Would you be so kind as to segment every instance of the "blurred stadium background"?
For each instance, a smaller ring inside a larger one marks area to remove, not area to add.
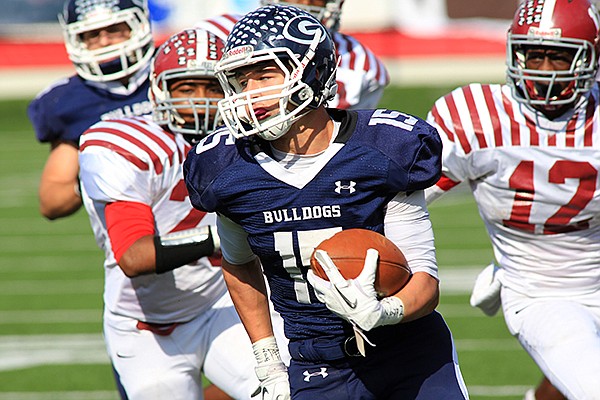
[[[386,62],[394,85],[435,85],[479,80],[489,82],[502,80],[504,76],[504,41],[506,29],[519,0],[346,0],[342,17],[342,31],[353,34]],[[62,8],[63,0],[3,0],[0,23],[0,98],[32,96],[52,81],[73,71],[64,50],[61,31],[56,17]],[[259,0],[227,0],[213,1],[173,0],[149,0],[154,31],[158,42],[180,29],[194,25],[195,21],[226,12],[244,13],[259,5]]]
[[[55,80],[74,72],[65,52],[56,16],[62,9],[63,0],[2,0],[0,18],[0,204],[0,400],[116,400],[117,396],[101,337],[102,254],[95,244],[84,210],[67,219],[50,222],[40,216],[37,207],[37,183],[49,149],[37,143],[24,110],[33,96]],[[345,0],[341,31],[354,35],[383,59],[389,69],[392,85],[385,91],[382,106],[398,109],[424,117],[434,100],[455,87],[471,81],[500,82],[504,80],[504,38],[519,0]],[[537,368],[506,330],[501,315],[490,319],[468,305],[468,295],[476,273],[493,258],[486,234],[469,193],[463,190],[448,196],[431,207],[442,279],[442,310],[454,333],[463,373],[473,399],[521,400],[526,389],[536,385],[541,376]],[[197,20],[226,12],[245,13],[258,5],[258,0],[149,0],[157,43],[177,30],[193,25]]]

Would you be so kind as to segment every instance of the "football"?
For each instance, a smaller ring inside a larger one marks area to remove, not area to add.
[[[384,236],[374,231],[363,229],[347,229],[339,232],[330,238],[323,241],[314,249],[326,251],[345,279],[354,279],[361,273],[368,248],[379,250],[379,263],[375,283],[375,288],[380,298],[392,295],[399,291],[410,279],[411,272],[404,254],[395,244]],[[310,267],[316,275],[323,279],[329,280],[321,266],[314,257],[314,250],[310,260]]]

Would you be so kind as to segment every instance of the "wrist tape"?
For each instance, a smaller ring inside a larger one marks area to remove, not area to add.
[[[206,226],[173,233],[162,236],[155,236],[154,239],[156,262],[156,273],[161,274],[170,271],[206,256],[211,256],[215,251],[215,240],[212,231],[212,227]]]

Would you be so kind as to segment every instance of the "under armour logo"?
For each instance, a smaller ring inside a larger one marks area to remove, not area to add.
[[[323,379],[327,377],[328,376],[327,369],[328,368],[322,367],[321,367],[319,372],[310,373],[307,369],[303,373],[304,377],[304,381],[309,382],[311,377],[318,376],[322,376]]]
[[[342,181],[337,181],[335,182],[336,186],[335,192],[339,194],[340,194],[342,190],[348,190],[350,194],[354,193],[356,191],[355,187],[357,182],[351,181],[350,180],[348,184],[342,184]]]

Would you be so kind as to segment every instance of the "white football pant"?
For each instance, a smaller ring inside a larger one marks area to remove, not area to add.
[[[169,336],[161,336],[145,330],[138,330],[134,319],[115,315],[105,310],[104,321],[104,334],[109,356],[118,374],[130,400],[176,400],[203,399],[201,373],[203,372],[209,380],[235,399],[250,399],[250,395],[258,388],[259,383],[254,371],[256,364],[250,341],[227,292],[209,311],[184,324],[177,326]],[[287,343],[283,337],[282,319],[275,315],[273,323],[277,332],[282,355],[288,364]]]
[[[505,319],[508,329],[519,341],[553,385],[568,398],[574,400],[600,400],[600,292],[574,297],[532,298],[503,287],[501,295]]]

